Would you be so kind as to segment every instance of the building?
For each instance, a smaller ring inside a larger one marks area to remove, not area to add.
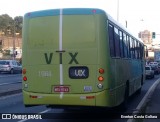
[[[17,52],[16,58],[21,58],[22,54],[22,38],[18,36],[15,37],[15,43],[13,44],[14,40],[13,42],[14,38],[12,37],[8,37],[1,35],[0,36],[0,43],[1,41],[0,46],[0,58],[5,58],[3,57],[7,55],[7,58],[10,58],[13,54],[13,46],[14,44],[15,50],[16,54]]]

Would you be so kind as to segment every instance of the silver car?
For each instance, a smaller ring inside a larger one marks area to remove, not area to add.
[[[0,73],[3,72],[7,72],[11,74],[16,73],[21,73],[22,71],[22,67],[20,63],[15,60],[0,60]]]

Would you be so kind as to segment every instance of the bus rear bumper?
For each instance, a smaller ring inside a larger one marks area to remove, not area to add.
[[[91,106],[108,107],[112,107],[114,97],[113,94],[109,96],[109,90],[105,90],[100,92],[95,93],[81,94],[68,94],[64,93],[56,94],[46,94],[38,93],[28,92],[23,90],[23,101],[25,106],[43,105],[50,105],[57,106],[55,105],[62,106],[60,105],[77,106]],[[113,100],[112,101],[112,102],[109,101]]]

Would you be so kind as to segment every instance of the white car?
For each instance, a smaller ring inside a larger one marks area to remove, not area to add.
[[[158,62],[151,62],[148,64],[152,67],[157,67],[158,66]]]
[[[145,72],[146,78],[151,77],[149,78],[154,78],[154,70],[152,70],[152,67],[148,65],[149,66],[145,66]]]
[[[3,72],[7,72],[11,74],[16,73],[21,73],[22,71],[22,67],[20,63],[15,60],[0,60],[0,73]]]

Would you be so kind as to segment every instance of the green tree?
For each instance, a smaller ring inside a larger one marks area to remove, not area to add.
[[[22,29],[23,17],[21,16],[16,16],[14,19],[15,27],[15,31],[16,33],[20,33],[21,36],[22,34]]]
[[[22,29],[23,17],[21,16],[16,16],[14,19],[7,14],[2,14],[4,15],[0,15],[0,32],[4,32],[5,36],[10,36],[8,35],[13,36],[14,32],[17,33],[19,33],[21,37],[22,33]]]
[[[12,26],[14,21],[13,21],[12,17],[11,17],[7,14],[2,14],[4,15],[0,15],[0,31],[5,33],[5,35],[8,35],[13,33],[13,29]]]

